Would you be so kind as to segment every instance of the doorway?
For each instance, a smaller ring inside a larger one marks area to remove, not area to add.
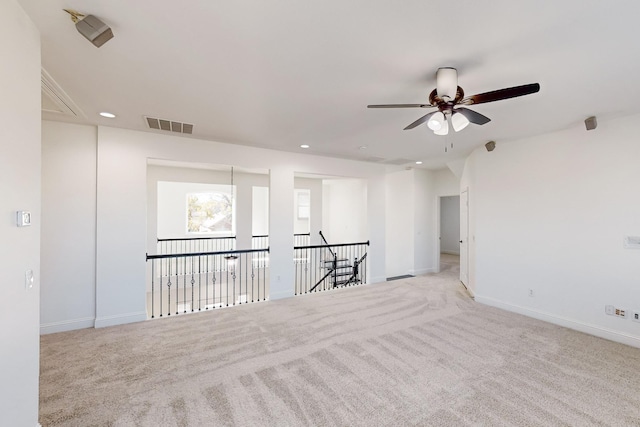
[[[440,225],[439,234],[439,271],[453,270],[457,269],[460,261],[460,196],[455,195],[453,196],[441,196],[439,202],[440,207],[439,214],[439,221]]]

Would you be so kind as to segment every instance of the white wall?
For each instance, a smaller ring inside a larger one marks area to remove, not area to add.
[[[437,209],[437,198],[435,195],[435,181],[433,171],[421,169],[416,169],[412,171],[413,173],[413,197],[414,201],[413,224],[413,237],[414,254],[413,267],[408,274],[417,275],[431,273],[437,271],[436,267],[437,253],[436,255],[438,233],[436,228],[438,220]]]
[[[348,171],[356,177],[366,178],[364,187],[380,188],[380,177],[384,177],[384,166],[368,163],[281,152],[154,133],[132,131],[99,126],[98,133],[96,301],[96,327],[142,320],[145,318],[145,267],[144,256],[147,244],[147,205],[146,201],[147,187],[146,171],[148,158],[199,163],[233,164],[243,168],[266,168],[270,170],[270,270],[272,299],[293,295],[293,270],[290,259],[290,249],[293,242],[293,205],[294,171],[323,175],[335,175]],[[379,266],[384,266],[384,235],[379,235],[376,230],[384,230],[384,216],[370,209],[384,204],[384,192],[376,192],[367,198],[365,190],[361,205],[364,211],[368,213],[357,231],[357,237],[366,236],[368,230],[374,230],[378,239],[370,249],[369,276],[374,281],[384,276]]]
[[[410,169],[389,172],[386,177],[386,237],[387,245],[386,268],[386,276],[391,277],[410,274],[415,275],[430,273],[435,271],[436,258],[437,218],[436,210],[435,181],[434,172],[422,169]]]
[[[184,201],[186,193],[202,190],[211,184],[230,185],[230,172],[219,171],[207,169],[149,165],[147,174],[148,190],[147,194],[148,206],[147,214],[148,234],[148,253],[156,253],[156,238],[177,238],[194,237],[185,233],[185,210]],[[268,235],[269,209],[269,176],[261,174],[234,172],[234,184],[236,188],[236,230],[239,238],[245,231],[250,238],[251,234]],[[321,228],[322,220],[322,179],[294,177],[294,192],[306,191],[311,193],[311,214],[309,219],[298,219],[295,203],[292,207],[294,211],[294,233],[311,233],[314,244],[318,244],[318,232]],[[175,185],[177,190],[166,194],[168,199],[163,202],[159,200],[157,188],[159,182],[171,189]],[[237,248],[251,248],[250,239],[247,246],[238,244]],[[184,189],[187,184],[189,189]]]
[[[254,186],[252,189],[252,224],[251,229],[253,235],[269,235],[269,188],[265,186]]]
[[[461,230],[462,228],[462,221],[467,221],[467,244],[466,248],[467,252],[466,263],[465,256],[461,253],[460,262],[461,280],[466,286],[470,293],[475,296],[476,282],[476,206],[475,202],[476,198],[476,183],[477,179],[476,170],[476,161],[477,157],[483,155],[481,150],[477,148],[466,160],[462,175],[460,181],[460,193],[467,191],[467,218],[461,217]],[[464,273],[463,270],[466,271],[466,282],[462,277]],[[466,249],[462,245],[461,250]],[[461,235],[461,240],[465,237]]]
[[[310,193],[310,205],[311,211],[308,225],[310,236],[310,244],[314,245],[321,244],[321,239],[318,232],[322,230],[323,222],[323,179],[295,177],[294,184],[296,189],[307,189]]]
[[[0,128],[0,257],[2,276],[0,291],[0,417],[3,426],[36,426],[38,417],[39,333],[40,261],[41,200],[40,85],[40,37],[35,27],[15,0],[0,1],[0,50],[3,58],[0,70],[0,114],[2,121]],[[16,213],[20,210],[30,211],[32,215],[32,226],[20,228],[16,227]],[[25,270],[33,270],[35,281],[31,290],[25,287]]]
[[[501,143],[490,153],[481,148],[474,153],[469,172],[475,228],[476,262],[476,297],[479,301],[547,320],[590,333],[640,347],[640,323],[605,315],[604,307],[607,303],[628,310],[640,310],[640,250],[624,249],[623,236],[640,236],[640,199],[638,195],[640,147],[638,143],[639,115],[611,120],[600,120],[597,130],[586,132],[581,123],[572,129],[515,142]]]
[[[84,126],[42,121],[42,220],[41,243],[41,333],[49,333],[94,326],[95,317],[95,228],[96,206],[96,127]]]
[[[328,243],[347,243],[364,242],[369,240],[367,210],[367,181],[360,179],[324,179],[323,184],[323,205],[322,230]]]
[[[310,233],[310,222],[311,218],[310,209],[311,208],[310,201],[310,190],[304,189],[294,188],[294,203],[293,207],[294,227],[294,233],[299,234]],[[300,198],[304,199],[306,198],[309,202],[307,206],[309,209],[309,213],[308,217],[301,217],[299,212],[300,206]]]
[[[410,274],[414,267],[414,193],[413,170],[404,170],[386,174],[386,243],[386,276],[391,277]]]
[[[213,184],[230,185],[231,176],[230,167],[228,171],[223,171],[208,169],[164,166],[149,164],[147,170],[147,198],[148,202],[147,217],[147,241],[148,253],[156,253],[156,238],[173,238],[194,237],[186,234],[184,224],[185,212],[184,202],[162,207],[158,206],[157,182],[194,183],[194,188],[204,184]],[[252,186],[268,187],[268,175],[264,174],[246,173],[234,171],[234,185],[236,185],[236,207],[237,234],[236,248],[251,248],[252,219],[253,203]],[[165,218],[171,223],[170,228],[165,228],[158,224],[158,214],[159,210],[169,209],[172,213]]]
[[[435,182],[435,192],[437,196],[452,196],[460,194],[460,179],[454,175],[450,169],[443,169],[432,172],[434,176]]]
[[[85,184],[70,183],[72,189],[87,202],[95,197],[95,212],[88,207],[69,213],[74,220],[86,221],[74,231],[73,238],[85,244],[95,238],[95,281],[88,279],[72,283],[79,286],[74,307],[90,307],[95,304],[95,327],[146,320],[145,284],[147,267],[144,254],[156,247],[156,191],[150,191],[158,180],[204,182],[201,169],[167,167],[162,178],[153,175],[155,164],[148,168],[149,159],[196,163],[233,164],[241,168],[275,170],[279,175],[275,178],[261,175],[259,186],[270,186],[269,221],[270,236],[276,240],[279,250],[271,240],[270,276],[280,284],[271,283],[272,299],[293,294],[293,272],[290,261],[290,248],[293,241],[293,185],[311,189],[312,216],[311,225],[312,234],[322,229],[322,180],[294,178],[297,172],[313,175],[336,175],[347,170],[363,179],[357,194],[363,199],[356,205],[364,219],[358,222],[354,237],[373,236],[369,251],[368,276],[371,283],[384,280],[385,234],[384,215],[384,166],[374,164],[266,150],[152,133],[138,132],[98,126],[97,133],[82,132],[80,127],[64,123],[45,123],[43,138],[48,142],[63,144],[62,150],[72,150],[82,145],[85,164],[79,168],[75,163],[79,157],[51,154],[50,180],[66,182],[73,176]],[[66,208],[55,204],[57,194],[63,191],[60,186],[51,185],[43,196],[51,208],[61,213],[49,218],[45,240],[54,241],[56,232],[67,227]],[[80,254],[77,247],[68,253],[48,249],[46,264],[60,271],[71,271],[75,266],[73,258],[81,255],[90,258],[91,252]],[[43,325],[43,330],[50,331],[54,328],[74,328],[90,326],[77,321],[84,319],[85,314],[52,309],[52,325]],[[248,204],[253,204],[252,185],[246,185]],[[88,147],[97,147],[97,153],[92,160]],[[83,171],[81,178],[72,174],[73,168]],[[250,246],[251,229],[247,228],[247,246]],[[52,282],[63,284],[60,277],[52,277]],[[239,173],[234,183],[241,187],[241,177]],[[91,191],[92,182],[96,182],[95,193]],[[89,170],[91,162],[95,162],[95,170]],[[66,296],[73,288],[63,288]],[[365,197],[370,188],[374,196]],[[95,231],[88,225],[94,220]]]
[[[440,198],[440,249],[441,253],[455,254],[459,256],[460,250],[460,196],[445,196]]]

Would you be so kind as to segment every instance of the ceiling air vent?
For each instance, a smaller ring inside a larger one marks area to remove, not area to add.
[[[145,116],[146,122],[149,128],[151,129],[187,134],[192,134],[193,130],[193,124],[184,123],[180,122],[163,119],[154,118]]]

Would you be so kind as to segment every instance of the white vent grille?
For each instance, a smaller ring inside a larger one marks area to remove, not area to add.
[[[165,119],[162,119],[145,116],[147,126],[151,129],[187,134],[192,134],[193,130],[193,124],[184,123]]]

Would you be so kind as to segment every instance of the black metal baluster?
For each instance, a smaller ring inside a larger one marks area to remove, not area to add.
[[[171,309],[170,305],[171,297],[171,274],[173,262],[173,259],[168,259],[169,264],[167,280],[168,280],[167,284],[168,288],[168,299],[167,297],[168,303],[168,311],[167,316],[171,316]]]
[[[164,263],[162,259],[160,259],[160,284],[160,305],[159,309],[160,313],[159,312],[159,317],[162,317],[162,305],[163,285],[163,268],[162,268]]]
[[[252,269],[251,276],[251,285],[252,289],[251,296],[251,302],[254,302],[254,298],[255,290],[254,286],[255,270],[255,260],[252,260],[252,264],[251,265]]]
[[[187,258],[183,256],[183,270],[182,274],[183,278],[183,313],[187,313],[186,306],[186,295],[187,271]]]
[[[260,251],[262,252],[258,252],[259,257],[258,259],[257,280],[257,285],[256,283],[257,291],[257,295],[256,302],[260,302],[260,295],[261,275],[261,271],[264,271],[264,263],[265,265],[266,261],[264,258],[264,252]]]
[[[367,255],[364,260],[364,277],[365,283],[369,283],[367,281],[367,270],[368,270],[367,266],[368,260],[367,262],[368,257]],[[367,253],[367,249],[365,246],[365,254]]]
[[[298,277],[298,249],[294,249],[294,257],[293,255],[294,261],[293,259],[294,267],[294,295],[298,295],[298,288],[299,284]],[[294,235],[294,239],[295,241],[295,237]]]
[[[216,291],[215,293],[216,283],[216,257],[214,254],[213,261],[213,280],[212,278],[213,284],[213,308],[217,307],[216,306],[215,299]]]
[[[209,285],[209,269],[210,271],[209,264],[209,260],[210,256],[206,256],[206,268],[205,293],[206,297],[205,302],[205,310],[208,310],[209,298],[208,299],[209,293],[208,289]]]
[[[176,270],[175,268],[176,273],[175,277],[175,281],[176,287],[175,285],[176,293],[175,303],[176,305],[176,315],[180,314],[179,313],[179,269],[180,265],[179,260],[178,258],[175,258],[176,262]]]
[[[153,320],[154,316],[154,293],[155,273],[155,260],[152,260],[152,264],[151,262],[152,268],[152,288],[151,297],[152,301],[151,308],[152,315],[151,317]]]
[[[296,259],[296,272],[298,275],[296,278],[296,282],[299,282],[299,286],[301,287],[304,280],[304,269],[302,264],[303,260],[302,255],[303,257],[304,251],[305,250],[299,249],[297,251],[298,253]]]
[[[191,312],[194,312],[194,286],[195,282],[194,273],[194,257],[191,257]]]
[[[225,296],[226,301],[226,305],[228,308],[229,304],[228,300],[229,294],[229,263],[227,260],[226,264],[225,269],[226,267],[226,298]]]
[[[232,305],[236,305],[236,301],[238,301],[236,291],[236,281],[238,274],[238,269],[241,265],[241,256],[239,256],[237,260],[234,261],[233,280],[233,294]]]
[[[348,247],[348,256],[347,258],[349,261],[354,258],[353,254],[354,246],[352,245]],[[352,286],[358,283],[356,283],[352,280],[349,285],[350,286]],[[355,260],[354,260],[354,264],[352,266],[351,274],[353,274],[353,268],[355,265]],[[351,277],[351,276],[352,275],[348,276]]]
[[[242,253],[244,254],[240,254],[239,259],[239,288],[238,298],[237,300],[239,304],[242,304],[242,268],[243,264],[242,259],[245,258],[245,266],[246,264],[246,258],[248,254],[246,253]]]

